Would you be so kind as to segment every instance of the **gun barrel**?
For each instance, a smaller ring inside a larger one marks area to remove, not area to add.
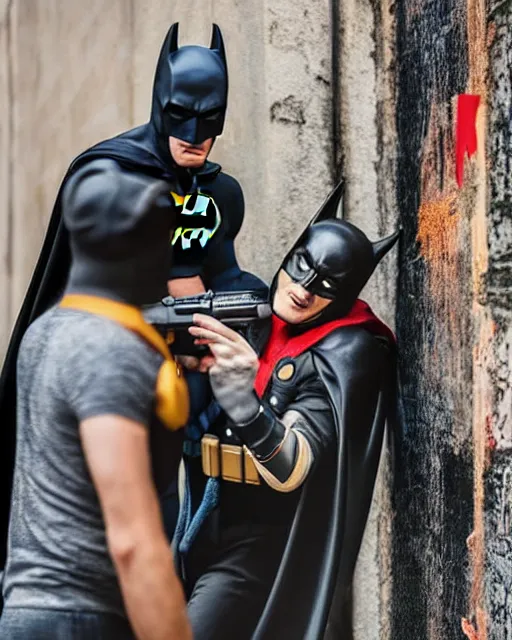
[[[144,306],[143,313],[146,321],[151,324],[168,329],[180,329],[192,325],[192,317],[194,313],[202,313],[216,318],[230,325],[240,325],[258,319],[263,319],[271,316],[271,310],[267,296],[257,291],[227,292],[213,293],[211,291],[204,294],[179,298],[174,298],[170,296],[155,304]]]

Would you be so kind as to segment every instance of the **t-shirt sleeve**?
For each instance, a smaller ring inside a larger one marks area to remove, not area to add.
[[[124,336],[114,331],[110,336],[105,335],[86,340],[67,361],[68,369],[62,371],[63,386],[65,387],[68,406],[79,422],[89,418],[107,414],[118,415],[148,425],[154,404],[156,381],[161,358],[136,336],[130,335]],[[118,331],[127,332],[122,327]]]

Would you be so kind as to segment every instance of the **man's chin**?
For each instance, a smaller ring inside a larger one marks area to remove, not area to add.
[[[187,157],[182,160],[181,165],[186,168],[199,168],[203,166],[205,162],[206,158],[203,156],[199,157],[198,155],[194,157]]]
[[[304,314],[288,308],[282,308],[277,306],[273,308],[273,313],[280,319],[288,324],[295,325],[301,324],[309,318],[304,318]]]

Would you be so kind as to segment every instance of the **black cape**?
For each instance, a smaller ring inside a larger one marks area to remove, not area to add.
[[[202,260],[171,272],[170,277],[201,276],[207,287],[215,290],[258,289],[266,287],[259,278],[240,270],[234,252],[234,239],[242,224],[244,212],[243,196],[238,182],[222,171],[218,164],[208,162],[193,174],[169,165],[168,158],[163,156],[159,148],[154,127],[151,122],[95,145],[77,157],[70,165],[59,190],[39,257],[27,292],[10,339],[0,379],[0,481],[2,489],[0,501],[0,570],[5,562],[15,446],[16,404],[16,364],[20,343],[28,326],[61,296],[67,280],[71,259],[68,235],[62,222],[61,203],[63,189],[69,177],[84,164],[96,158],[111,158],[128,170],[137,171],[156,178],[167,180],[177,193],[186,193],[195,177],[196,184],[215,199],[222,213],[221,226],[208,245],[208,251]]]
[[[371,502],[381,451],[386,418],[393,408],[395,359],[394,345],[356,326],[337,329],[310,349],[315,368],[328,393],[337,431],[338,450],[324,452],[304,486],[280,566],[270,596],[252,639],[295,638],[314,640],[323,637],[326,630],[330,637],[344,637],[347,623],[343,616],[343,599],[351,581]]]

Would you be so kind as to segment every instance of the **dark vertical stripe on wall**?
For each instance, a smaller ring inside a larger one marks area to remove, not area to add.
[[[440,278],[432,285],[432,269],[417,240],[419,228],[419,211],[422,204],[422,164],[427,154],[438,155],[436,164],[428,169],[435,172],[434,188],[439,191],[439,199],[432,199],[433,207],[447,195],[444,189],[446,167],[453,161],[443,144],[452,129],[453,117],[450,106],[455,95],[465,92],[468,70],[466,0],[425,0],[421,3],[398,0],[396,6],[397,32],[397,196],[400,223],[403,229],[397,297],[397,329],[400,357],[402,432],[394,487],[392,624],[390,637],[394,640],[462,639],[461,618],[467,610],[469,594],[467,538],[473,528],[471,436],[463,437],[456,448],[453,434],[458,431],[471,433],[471,365],[461,356],[463,374],[459,380],[445,372],[452,359],[467,350],[471,359],[470,332],[471,297],[470,242],[460,251],[440,253],[437,274],[455,262],[460,276],[456,300],[449,300],[449,285]],[[461,337],[449,332],[448,313],[454,307],[460,311],[456,321],[462,323]],[[460,414],[455,408],[461,390],[467,394],[467,408]],[[461,220],[462,237],[467,241],[467,221]],[[433,113],[445,119],[439,127],[432,118]]]

